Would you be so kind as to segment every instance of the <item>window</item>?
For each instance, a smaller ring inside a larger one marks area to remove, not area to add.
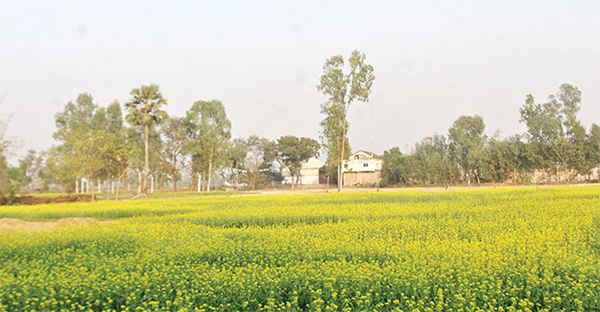
[[[368,163],[364,163],[363,166],[364,167],[368,167]]]

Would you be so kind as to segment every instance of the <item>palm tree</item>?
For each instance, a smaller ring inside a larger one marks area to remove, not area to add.
[[[144,140],[145,160],[144,171],[141,188],[141,192],[145,193],[148,173],[149,153],[148,143],[149,139],[149,127],[154,124],[158,124],[168,118],[168,115],[165,111],[161,110],[161,106],[167,104],[167,100],[162,97],[158,85],[153,84],[149,86],[141,86],[141,88],[133,89],[130,93],[133,97],[130,101],[124,104],[129,114],[126,117],[126,121],[133,126],[144,126]]]

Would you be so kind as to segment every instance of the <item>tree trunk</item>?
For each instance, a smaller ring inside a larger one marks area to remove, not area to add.
[[[209,161],[209,169],[207,175],[207,192],[210,192],[210,190],[211,184],[210,186],[211,180],[211,175],[212,165],[212,161]]]
[[[202,189],[200,185],[202,185],[202,174],[200,173],[198,173],[198,192],[199,194]]]
[[[207,175],[207,192],[210,192],[211,174],[212,172],[212,159],[214,152],[214,150],[211,150],[209,162],[209,167]]]
[[[326,190],[327,194],[329,191],[329,187],[330,177],[328,174],[327,179],[327,184],[326,188],[327,192]]]
[[[342,190],[342,164],[340,159],[340,163],[338,165],[338,192],[341,192]]]
[[[175,151],[173,154],[173,160],[174,160],[172,173],[173,175],[173,190],[176,191],[177,187],[177,159]]]
[[[94,192],[93,178],[88,181],[88,185],[91,189],[91,193],[92,201],[95,201],[95,190]],[[90,181],[91,182],[92,182],[90,187],[89,183],[90,185]]]
[[[121,180],[125,174],[129,175],[129,166],[127,166],[127,167],[121,174],[118,178],[117,183],[116,191],[116,195],[115,200],[118,200],[120,185]]]
[[[236,189],[239,189],[239,172],[238,163],[236,160]]]
[[[140,172],[138,172],[138,195],[142,194],[141,193],[142,185],[142,173]]]
[[[343,131],[341,140],[342,144],[340,159],[338,175],[338,192],[342,192],[342,177],[343,177],[342,173],[343,163],[345,152],[345,142],[346,124],[347,114],[349,107],[349,102],[344,112],[343,125]]]
[[[145,161],[143,177],[142,184],[139,190],[140,193],[143,192],[145,193],[146,189],[147,179],[149,167],[149,149],[148,145],[149,139],[149,128],[147,123],[144,127],[145,139],[144,143],[145,147]]]

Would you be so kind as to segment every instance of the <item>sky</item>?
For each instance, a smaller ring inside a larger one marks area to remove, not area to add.
[[[23,156],[28,149],[44,150],[53,144],[54,115],[82,92],[90,93],[101,107],[117,100],[122,104],[131,98],[130,91],[143,85],[157,84],[169,104],[164,108],[170,115],[183,116],[196,100],[222,100],[232,125],[232,138],[254,134],[274,140],[286,134],[319,139],[320,105],[328,99],[317,90],[324,62],[333,55],[342,55],[346,60],[354,49],[363,52],[374,69],[375,78],[369,103],[352,102],[348,115],[350,126],[348,135],[353,151],[371,149],[371,117],[373,121],[373,152],[380,154],[396,145],[405,153],[417,142],[434,134],[446,134],[454,121],[462,115],[482,115],[488,136],[501,129],[502,136],[525,133],[527,127],[519,121],[519,110],[529,93],[541,104],[565,82],[581,89],[582,101],[578,117],[586,128],[600,119],[600,1],[193,1],[0,1],[0,119],[11,118],[7,133],[23,142],[13,159]]]

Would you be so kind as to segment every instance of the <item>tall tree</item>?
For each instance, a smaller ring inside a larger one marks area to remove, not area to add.
[[[317,87],[318,90],[329,97],[327,101],[321,105],[321,112],[327,116],[321,123],[322,128],[321,137],[327,152],[328,159],[333,159],[338,168],[338,192],[342,191],[342,166],[343,162],[347,157],[344,153],[349,150],[346,135],[348,129],[347,114],[351,103],[355,101],[368,102],[372,84],[375,78],[372,65],[365,64],[366,55],[356,50],[352,52],[349,59],[350,71],[348,74],[344,74],[344,58],[340,55],[336,55],[327,60],[323,67],[324,72]]]
[[[8,191],[9,185],[9,181],[7,172],[8,168],[8,158],[9,150],[13,144],[12,140],[6,136],[6,132],[10,119],[10,117],[6,118],[0,118],[0,205],[5,203],[9,201],[9,196]],[[2,101],[3,97],[0,97],[0,104]]]
[[[251,189],[254,190],[256,182],[265,161],[265,151],[269,146],[271,142],[267,138],[262,138],[256,135],[250,135],[246,141],[246,147],[247,153],[245,159],[245,166],[248,173],[250,175]]]
[[[292,189],[295,183],[296,187],[300,178],[300,172],[302,165],[308,161],[312,157],[316,157],[320,148],[319,144],[316,140],[304,137],[300,138],[288,135],[289,136],[283,136],[277,140],[277,151],[278,157],[283,165],[288,169],[292,178]],[[296,180],[294,184],[294,176]]]
[[[512,156],[511,142],[500,137],[500,132],[496,131],[492,137],[487,141],[482,151],[480,158],[480,174],[483,180],[494,182],[505,182],[513,172],[514,167],[512,163],[514,160]]]
[[[239,175],[240,171],[245,165],[245,161],[247,153],[247,148],[246,141],[241,137],[233,140],[232,144],[228,152],[228,157],[235,175],[235,183],[236,187],[239,187]]]
[[[227,153],[231,136],[231,124],[225,112],[225,108],[221,102],[217,100],[209,101],[198,101],[193,104],[186,114],[186,122],[191,132],[198,141],[193,143],[190,148],[196,157],[194,161],[204,164],[197,167],[204,169],[207,176],[207,191],[210,191],[211,176],[216,168],[223,165],[227,159]]]
[[[183,153],[187,138],[186,126],[184,118],[177,117],[173,117],[166,123],[162,129],[162,133],[165,137],[165,148],[166,158],[169,162],[170,166],[170,173],[173,184],[173,188],[177,190],[177,182],[180,175],[179,170],[181,166],[181,157]]]
[[[473,116],[460,116],[453,124],[449,130],[450,148],[453,152],[454,157],[470,185],[471,177],[476,177],[479,183],[480,179],[479,163],[484,145],[487,137],[484,135],[485,125],[482,117],[478,115]]]
[[[556,95],[550,95],[547,103],[541,104],[536,104],[532,95],[527,95],[525,103],[519,110],[521,117],[520,122],[526,123],[529,143],[533,145],[538,161],[538,168],[553,173],[553,169],[558,163],[568,175],[572,169],[579,171],[584,170],[585,156],[584,148],[586,135],[585,130],[576,116],[581,104],[581,90],[571,85],[566,83],[561,85]]]
[[[597,124],[593,123],[590,128],[588,135],[586,137],[585,149],[586,151],[586,161],[588,172],[586,173],[591,174],[593,168],[600,168],[600,128]]]
[[[384,152],[382,158],[383,162],[381,172],[382,177],[380,182],[381,186],[389,186],[402,184],[405,185],[409,183],[408,164],[408,155],[403,155],[403,154],[398,147],[394,147],[389,150]]]
[[[126,119],[132,126],[139,126],[143,127],[144,135],[144,149],[145,155],[144,166],[144,170],[142,178],[141,192],[145,192],[147,186],[149,155],[149,130],[152,125],[159,124],[168,118],[168,114],[160,108],[168,102],[163,97],[157,85],[152,84],[148,86],[143,85],[139,88],[134,89],[129,93],[134,97],[128,102],[124,104],[128,112]]]
[[[69,190],[73,189],[75,180],[82,176],[92,185],[99,178],[104,178],[114,175],[115,154],[122,153],[126,145],[118,126],[119,122],[122,128],[122,119],[120,120],[120,107],[118,103],[113,103],[108,108],[100,108],[93,101],[92,96],[86,93],[81,93],[75,102],[66,103],[64,110],[55,115],[55,119],[57,131],[53,135],[61,144],[51,149],[48,154],[47,168],[59,176]],[[94,187],[90,187],[93,197],[95,196]]]

